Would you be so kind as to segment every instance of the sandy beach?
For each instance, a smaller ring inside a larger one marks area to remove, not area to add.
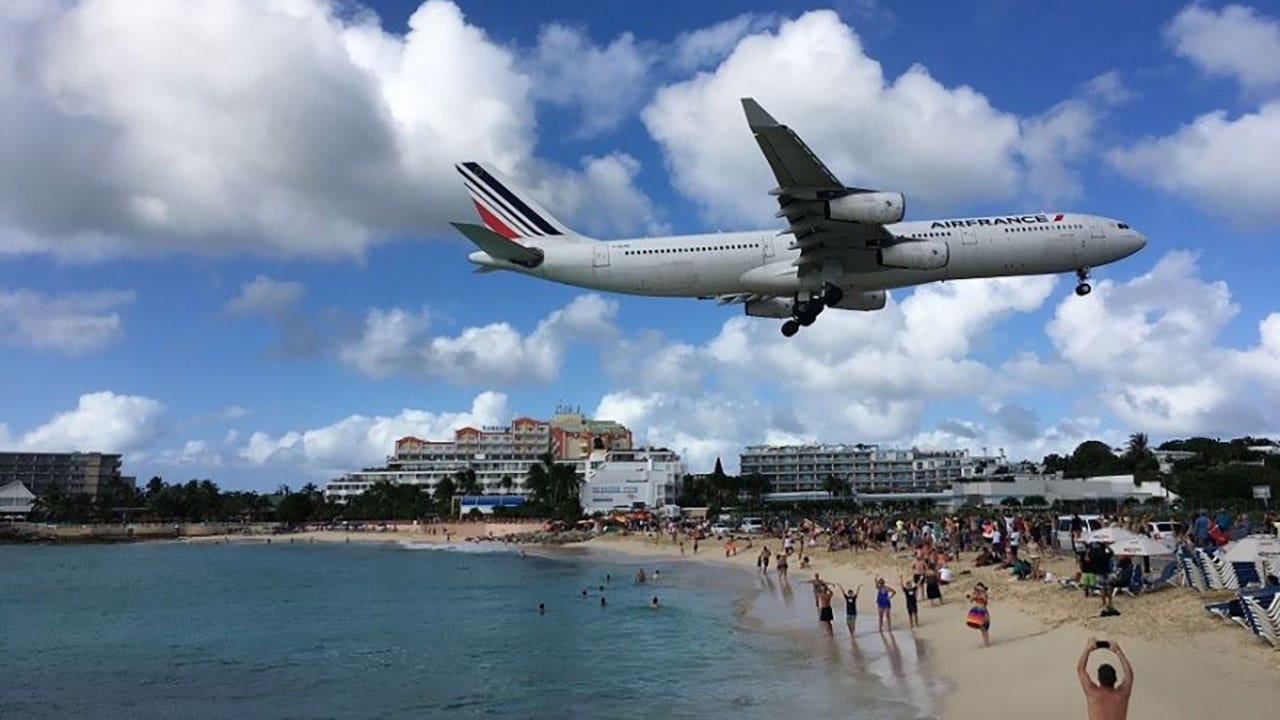
[[[954,563],[955,582],[943,589],[944,605],[933,608],[921,598],[919,627],[914,632],[925,644],[928,668],[949,683],[951,689],[942,700],[942,718],[987,718],[1012,712],[1050,718],[1084,718],[1086,710],[1074,667],[1088,636],[1119,641],[1133,665],[1136,677],[1129,717],[1158,719],[1208,717],[1224,715],[1271,716],[1280,705],[1280,654],[1241,629],[1205,614],[1201,606],[1215,596],[1200,596],[1179,586],[1135,598],[1115,599],[1120,617],[1098,618],[1099,601],[1049,583],[1012,581],[992,568],[972,568],[970,563]],[[885,551],[828,551],[820,548],[811,551],[812,567],[804,572],[793,558],[790,576],[793,585],[811,578],[813,573],[850,588],[863,584],[859,602],[859,633],[875,632],[874,579],[878,574],[895,585],[899,574],[908,574],[909,559]],[[754,570],[761,542],[731,558],[724,557],[722,542],[703,540],[698,556],[692,555],[687,542],[685,556],[669,541],[634,535],[600,537],[587,544],[640,556],[670,557],[673,561],[727,563]],[[982,648],[979,634],[963,624],[968,605],[963,594],[980,580],[991,590],[991,647]],[[900,596],[894,600],[894,629],[905,630],[908,619]],[[1056,575],[1068,572],[1073,564],[1061,557],[1046,564]],[[1116,662],[1110,653],[1095,653],[1090,672],[1100,662]],[[845,633],[839,607],[835,633]],[[776,552],[781,541],[765,542]],[[813,633],[820,638],[815,613]]]

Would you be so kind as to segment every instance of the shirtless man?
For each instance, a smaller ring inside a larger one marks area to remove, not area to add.
[[[831,607],[831,603],[834,593],[827,584],[823,583],[815,586],[816,596],[819,613],[819,622],[826,634],[833,635],[833,611]]]
[[[1076,671],[1086,697],[1089,720],[1125,720],[1133,685],[1134,677],[1133,670],[1121,648],[1114,642],[1099,642],[1091,636],[1079,659]],[[1104,663],[1098,669],[1098,682],[1096,683],[1088,676],[1087,663],[1090,653],[1100,649],[1110,649],[1118,658],[1125,675],[1124,683],[1117,684],[1116,668]]]

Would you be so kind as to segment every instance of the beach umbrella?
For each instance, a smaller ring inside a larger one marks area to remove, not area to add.
[[[1114,554],[1118,555],[1141,556],[1149,556],[1170,555],[1174,551],[1163,543],[1146,536],[1130,533],[1131,536],[1111,543],[1111,548]]]
[[[1280,558],[1280,537],[1269,535],[1250,535],[1230,544],[1225,547],[1225,560],[1232,562],[1253,562],[1260,558],[1273,559]]]
[[[1132,540],[1135,538],[1145,537],[1120,527],[1112,526],[1089,532],[1082,537],[1082,541],[1086,543],[1101,543],[1112,544]]]

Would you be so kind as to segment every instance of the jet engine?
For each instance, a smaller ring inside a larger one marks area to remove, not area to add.
[[[933,240],[911,241],[901,242],[881,248],[877,253],[878,264],[885,267],[916,270],[936,270],[946,266],[949,259],[949,248],[946,242]]]
[[[792,317],[792,300],[775,297],[748,301],[744,304],[746,316],[788,319]]]
[[[831,307],[844,310],[871,311],[881,310],[886,306],[887,294],[883,289],[874,291],[858,292],[845,291],[840,301]]]
[[[873,224],[887,224],[901,221],[905,213],[905,196],[900,192],[859,192],[833,199],[827,202],[826,211],[827,218],[832,220]]]

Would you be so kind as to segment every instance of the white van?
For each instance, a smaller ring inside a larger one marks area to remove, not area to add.
[[[1067,551],[1072,550],[1071,526],[1074,515],[1061,515],[1057,517],[1055,528],[1055,538],[1058,548]],[[1096,515],[1079,515],[1082,522],[1082,535],[1086,535],[1090,532],[1102,529],[1105,525],[1102,516]]]
[[[764,529],[763,519],[759,517],[745,517],[740,524],[740,530],[745,533],[754,534],[762,533]]]

